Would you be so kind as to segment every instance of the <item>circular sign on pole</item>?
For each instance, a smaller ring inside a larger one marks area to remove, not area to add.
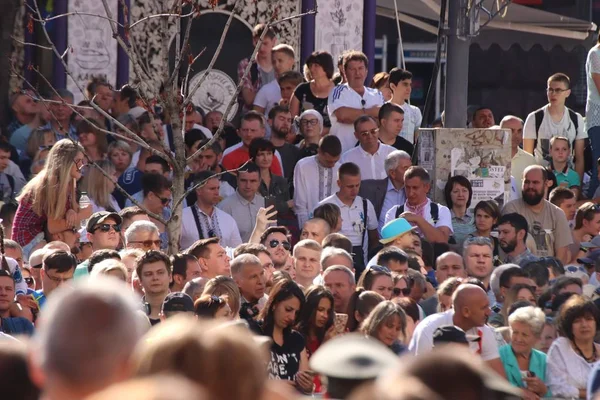
[[[224,114],[229,103],[236,92],[237,86],[231,77],[222,71],[213,68],[208,75],[202,84],[194,94],[192,100],[195,105],[200,107],[207,113],[211,111],[219,111]],[[223,115],[229,122],[233,119],[237,112],[238,104],[236,99],[230,111],[228,116]],[[206,70],[196,74],[190,81],[188,87],[192,89],[204,74]]]

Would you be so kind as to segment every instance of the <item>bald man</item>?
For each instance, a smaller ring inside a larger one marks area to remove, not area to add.
[[[523,131],[524,121],[515,116],[509,115],[502,119],[500,126],[501,129],[510,129],[511,133],[511,148],[512,152],[511,169],[512,176],[514,177],[517,182],[516,188],[519,198],[521,195],[521,187],[520,183],[522,179],[524,170],[527,166],[536,164],[535,157],[521,148],[523,140]]]
[[[474,354],[479,354],[500,376],[506,376],[499,355],[498,348],[493,329],[486,325],[487,320],[491,312],[488,297],[485,291],[478,286],[471,284],[461,284],[453,294],[453,309],[427,317],[418,324],[409,345],[409,349],[415,356],[432,351],[433,347],[433,334],[438,327],[452,325],[463,330],[468,334],[481,339],[469,343],[470,348]]]

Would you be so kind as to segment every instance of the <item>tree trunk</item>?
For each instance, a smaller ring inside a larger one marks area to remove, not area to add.
[[[4,0],[2,7],[2,11],[0,14],[0,129],[4,129],[9,122],[8,102],[10,75],[10,56],[12,52],[12,46],[13,40],[10,38],[13,33],[15,20],[20,4],[20,0]]]

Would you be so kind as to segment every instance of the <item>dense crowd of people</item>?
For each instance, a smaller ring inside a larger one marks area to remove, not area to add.
[[[184,200],[178,254],[166,254],[169,238],[165,223],[172,213],[171,165],[155,152],[173,151],[173,129],[161,111],[144,109],[132,85],[116,90],[99,77],[89,81],[87,94],[111,119],[89,107],[88,100],[73,106],[73,95],[62,89],[43,99],[25,90],[10,97],[14,117],[0,141],[1,240],[0,245],[0,390],[11,399],[287,399],[301,395],[343,399],[489,399],[592,398],[600,385],[600,206],[598,179],[600,160],[600,44],[591,49],[587,60],[588,98],[586,118],[564,106],[571,92],[569,77],[559,72],[548,78],[548,104],[524,118],[507,115],[497,125],[491,108],[478,106],[467,119],[471,128],[511,130],[512,200],[500,207],[492,198],[474,203],[470,179],[456,174],[445,183],[443,204],[431,200],[432,177],[414,155],[423,118],[419,108],[410,104],[412,73],[400,68],[376,74],[369,88],[365,84],[371,61],[360,51],[347,51],[338,60],[321,50],[307,58],[302,74],[295,69],[296,49],[277,42],[276,32],[268,30],[248,76],[243,76],[250,59],[239,61],[241,116],[226,123],[223,133],[207,146],[224,117],[218,110],[186,109],[185,144],[187,157],[204,147],[187,165],[185,188],[199,185]],[[121,133],[120,124],[137,134],[148,146],[109,133]],[[255,45],[266,27],[260,24],[253,31]],[[443,116],[430,125],[443,128]]]

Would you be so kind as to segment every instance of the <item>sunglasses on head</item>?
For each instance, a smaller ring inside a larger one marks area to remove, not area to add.
[[[390,274],[391,273],[389,269],[389,268],[382,266],[377,265],[373,265],[368,269],[371,271]]]
[[[565,267],[565,271],[571,273],[582,272],[587,273],[586,269],[584,267],[580,266],[574,266],[573,265]]]
[[[291,245],[288,241],[284,241],[280,242],[279,240],[274,239],[269,242],[270,249],[271,248],[275,248],[279,246],[281,244],[282,247],[287,251],[288,251],[291,249]]]
[[[119,224],[98,224],[100,225],[96,225],[91,233],[93,233],[99,230],[104,233],[109,232],[111,228],[113,228],[115,232],[119,233],[121,230],[121,225]]]

